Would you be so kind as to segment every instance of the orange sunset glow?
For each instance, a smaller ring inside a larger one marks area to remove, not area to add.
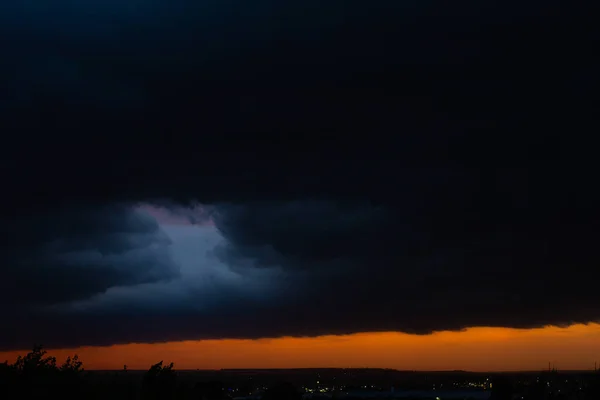
[[[461,332],[441,332],[426,336],[420,336],[397,333],[366,333],[342,336],[326,336],[314,338],[288,338],[249,340],[212,340],[176,342],[153,344],[131,344],[106,347],[87,347],[72,349],[50,350],[50,354],[56,356],[60,362],[69,355],[79,354],[87,369],[120,369],[126,364],[129,369],[147,369],[150,364],[160,361],[174,362],[176,368],[183,369],[330,367],[374,367],[417,370],[454,370],[487,371],[540,370],[548,367],[548,362],[553,362],[557,368],[564,370],[581,370],[593,368],[594,362],[600,360],[600,324],[574,325],[567,328],[552,327],[524,330],[497,328],[471,328]],[[0,359],[12,361],[26,350],[0,353]]]

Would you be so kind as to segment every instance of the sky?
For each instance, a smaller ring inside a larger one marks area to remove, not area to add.
[[[507,2],[381,2],[365,11],[363,2],[270,1],[55,1],[51,10],[41,2],[10,0],[0,6],[0,38],[5,62],[0,65],[0,131],[7,133],[0,149],[0,240],[0,351],[23,351],[38,342],[51,349],[78,350],[99,368],[123,364],[115,349],[139,361],[204,346],[223,350],[222,358],[192,360],[181,354],[172,360],[187,366],[245,365],[260,350],[273,356],[260,361],[274,365],[361,362],[374,367],[409,362],[390,358],[381,345],[414,355],[412,369],[536,369],[549,351],[557,363],[586,368],[600,321],[597,270],[598,194],[594,187],[593,148],[581,141],[598,123],[589,100],[595,81],[590,19],[543,1]],[[372,342],[373,354],[360,350]],[[507,355],[492,361],[485,354]],[[521,362],[507,356],[521,352]]]
[[[119,369],[126,365],[131,369],[142,369],[161,360],[173,362],[181,369],[260,368],[337,367],[372,367],[411,370],[455,370],[486,371],[541,370],[550,362],[562,370],[584,370],[592,367],[600,355],[600,324],[592,323],[559,327],[553,326],[524,329],[497,327],[482,327],[466,328],[460,331],[440,331],[425,335],[417,335],[398,332],[367,332],[309,337],[278,337],[260,338],[260,333],[252,339],[221,339],[214,333],[209,340],[190,340],[194,335],[163,343],[121,343],[110,346],[84,346],[50,350],[59,360],[77,353],[89,369]],[[144,216],[153,218],[169,240],[172,260],[179,267],[178,276],[156,282],[109,289],[88,299],[69,303],[67,311],[75,314],[92,312],[114,313],[113,318],[120,314],[114,310],[133,309],[132,316],[144,312],[161,314],[161,308],[178,311],[194,301],[197,318],[211,319],[202,312],[208,308],[226,308],[235,292],[235,307],[261,297],[268,301],[281,294],[281,286],[287,276],[269,271],[254,273],[232,268],[219,260],[216,250],[226,242],[205,207],[197,205],[192,208],[177,209],[143,204],[135,209]],[[0,351],[0,359],[12,361],[27,350]],[[106,340],[94,338],[104,344],[118,340],[118,336]],[[243,334],[246,325],[230,328]],[[159,297],[166,304],[154,303],[153,298]],[[66,340],[78,340],[75,336]]]
[[[288,338],[245,340],[222,339],[218,340],[171,342],[158,344],[133,344],[104,347],[89,347],[50,351],[59,361],[78,353],[88,369],[122,369],[124,364],[130,369],[143,370],[160,360],[174,362],[177,369],[266,368],[361,368],[366,367],[429,371],[456,370],[481,371],[539,371],[547,369],[549,361],[559,370],[589,370],[593,368],[599,353],[600,325],[577,325],[567,328],[546,328],[526,330],[518,330],[502,328],[471,328],[464,332],[441,332],[428,336],[409,335],[395,332],[379,333],[367,333],[339,336],[326,336],[314,338]],[[24,352],[0,352],[0,359],[6,359],[11,362]]]

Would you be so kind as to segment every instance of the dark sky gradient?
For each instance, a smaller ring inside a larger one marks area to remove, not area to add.
[[[32,342],[63,346],[217,338],[250,338],[397,331],[420,333],[477,326],[530,327],[600,321],[597,279],[598,195],[594,187],[593,148],[578,140],[598,126],[589,97],[595,92],[597,59],[590,50],[595,35],[590,18],[558,6],[558,2],[384,1],[365,7],[364,2],[184,1],[84,2],[55,1],[51,9],[39,3],[9,0],[0,6],[0,43],[2,47],[0,131],[6,132],[1,155],[2,202],[0,212],[4,249],[0,254],[0,318],[12,323],[0,333],[1,349],[28,347]]]

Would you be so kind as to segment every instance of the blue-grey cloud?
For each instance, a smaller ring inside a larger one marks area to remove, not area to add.
[[[133,341],[140,342],[188,339],[207,337],[218,337],[222,334],[232,335],[244,320],[255,320],[259,324],[247,332],[258,329],[271,315],[271,310],[281,309],[296,294],[301,296],[301,287],[289,286],[289,280],[294,275],[277,268],[236,270],[221,262],[211,254],[213,248],[225,240],[213,226],[197,226],[165,225],[161,229],[170,241],[171,262],[178,266],[178,274],[167,279],[112,282],[106,290],[90,291],[84,296],[39,304],[11,317],[22,322],[5,330],[0,335],[0,348],[25,346],[29,342],[42,341],[50,346],[67,346],[93,344],[109,344]],[[67,290],[87,278],[94,278],[93,271],[86,265],[81,265],[84,272],[81,276],[70,274],[70,283],[63,288],[50,281],[45,282],[56,290]],[[131,274],[136,270],[118,260],[112,267],[127,268]],[[74,325],[79,326],[77,330],[69,329]]]
[[[10,218],[4,218],[1,231],[2,241],[5,249],[2,253],[2,268],[0,278],[0,298],[4,303],[14,299],[16,304],[45,305],[87,298],[115,287],[168,280],[178,275],[178,267],[170,255],[170,240],[151,216],[126,206],[107,206],[94,209],[72,207],[57,209],[50,214],[32,212],[26,216],[17,214]]]

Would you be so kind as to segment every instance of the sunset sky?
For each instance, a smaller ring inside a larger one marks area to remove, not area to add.
[[[600,357],[600,324],[589,324],[561,328],[553,327],[525,330],[494,328],[474,328],[461,332],[441,332],[425,336],[419,336],[396,333],[368,333],[340,336],[326,336],[315,338],[289,338],[250,340],[223,340],[189,341],[155,344],[134,344],[105,347],[85,347],[74,349],[48,351],[60,361],[70,355],[79,354],[87,369],[121,369],[125,364],[130,369],[144,369],[161,360],[175,363],[175,367],[182,369],[261,368],[330,367],[374,367],[407,370],[451,370],[486,371],[541,370],[548,367],[548,362],[552,362],[558,370],[591,370]],[[0,360],[5,359],[12,361],[24,351],[0,352]]]
[[[272,0],[107,0],[35,2],[4,0],[0,16],[0,37],[4,38],[0,74],[0,176],[0,351],[8,359],[38,343],[60,355],[78,351],[88,368],[143,368],[161,359],[175,362],[179,368],[363,366],[407,369],[538,370],[553,362],[561,369],[585,369],[600,361],[600,317],[598,229],[600,199],[594,169],[580,163],[596,160],[595,148],[572,139],[598,125],[597,113],[590,103],[590,83],[596,80],[585,23],[569,26],[551,1],[510,2],[384,1],[365,6],[364,1]]]

